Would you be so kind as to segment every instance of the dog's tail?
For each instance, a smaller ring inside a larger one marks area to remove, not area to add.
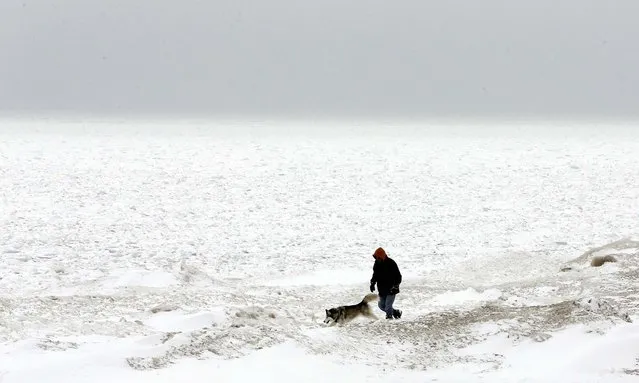
[[[377,294],[371,293],[369,294],[368,294],[363,298],[362,303],[367,304],[370,302],[375,301],[377,298]]]

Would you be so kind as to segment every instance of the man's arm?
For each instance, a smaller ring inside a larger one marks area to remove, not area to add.
[[[373,266],[373,273],[370,282],[371,284],[375,284],[377,281],[377,271],[376,267],[377,263],[376,262]]]
[[[397,285],[401,284],[402,280],[402,275],[398,267],[397,263],[393,261],[394,263],[396,285]]]

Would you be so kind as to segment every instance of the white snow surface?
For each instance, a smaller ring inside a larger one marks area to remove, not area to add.
[[[639,129],[635,126],[428,126],[313,126],[311,131],[298,127],[169,122],[158,123],[17,121],[0,121],[0,382],[285,382],[341,380],[351,382],[634,382],[639,380]],[[343,325],[323,325],[324,309],[359,302],[368,291],[374,249],[382,245],[402,270],[403,282],[394,306],[403,310],[402,319],[388,322],[372,302],[378,320],[360,318]],[[612,254],[618,261],[591,268],[591,256]]]

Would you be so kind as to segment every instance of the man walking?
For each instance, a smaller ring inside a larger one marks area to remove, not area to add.
[[[402,276],[396,263],[393,259],[389,258],[383,248],[378,247],[373,255],[375,261],[373,267],[373,274],[370,283],[370,291],[374,292],[376,283],[379,297],[378,307],[386,313],[386,319],[401,319],[402,311],[393,308],[395,297],[399,292],[399,286],[402,281]]]

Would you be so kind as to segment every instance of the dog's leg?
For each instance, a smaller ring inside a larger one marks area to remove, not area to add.
[[[366,308],[368,309],[362,310],[362,315],[368,318],[375,319],[377,320],[379,318],[369,309],[371,308]]]

